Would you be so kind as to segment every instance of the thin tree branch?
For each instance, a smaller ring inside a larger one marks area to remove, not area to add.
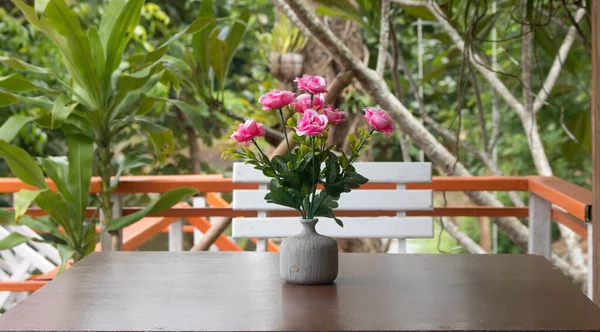
[[[488,142],[488,136],[486,126],[484,109],[475,74],[472,70],[470,73],[471,80],[471,84],[473,88],[478,112],[478,119],[480,127],[481,133],[481,140],[483,147],[483,151],[487,150]]]
[[[483,65],[484,61],[477,53],[467,50],[464,41],[445,15],[439,6],[435,2],[430,0],[426,4],[426,6],[450,37],[460,51],[467,55],[472,64],[490,84],[495,91],[501,96],[520,118],[523,128],[527,138],[530,151],[537,170],[540,175],[551,176],[552,172],[537,126],[535,119],[530,112],[527,112],[523,104],[520,103],[502,82],[498,79],[493,70]]]
[[[533,109],[534,112],[538,112],[545,103],[549,95],[557,81],[560,74],[564,66],[564,64],[568,56],[570,50],[576,38],[577,34],[576,27],[572,25],[568,29],[568,31],[556,55],[552,65],[542,87],[534,100]],[[581,8],[576,13],[575,21],[579,22],[585,16],[585,9]]]
[[[439,222],[444,229],[446,231],[464,248],[472,254],[487,254],[488,252],[486,251],[478,244],[467,235],[459,229],[455,222],[452,222],[453,218],[446,217],[444,218],[438,218],[434,219]]]
[[[379,47],[377,60],[376,67],[376,72],[380,74],[383,78],[384,74],[386,60],[387,50],[389,42],[389,20],[390,4],[389,0],[381,0],[381,9],[380,30]]]
[[[566,1],[567,0],[562,0],[561,2],[567,14],[567,16],[571,22],[571,23],[576,29],[579,34],[583,40],[583,43],[587,50],[591,52],[591,45],[585,34],[583,32],[578,22],[573,16],[568,8]]]

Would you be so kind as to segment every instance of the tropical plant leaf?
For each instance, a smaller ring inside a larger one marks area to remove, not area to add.
[[[16,232],[11,232],[8,236],[0,240],[0,250],[7,250],[27,242],[32,239],[21,234]]]
[[[79,232],[83,221],[85,218],[86,209],[89,202],[89,192],[92,173],[94,149],[92,140],[86,136],[73,134],[68,134],[66,140],[69,151],[68,156],[69,163],[68,164],[68,181],[71,192],[71,199],[70,204],[74,212],[74,216],[71,227],[75,232]]]
[[[130,215],[108,221],[106,228],[109,231],[121,229],[134,223],[144,217],[148,215],[161,212],[170,208],[188,196],[189,196],[199,193],[196,189],[189,187],[183,187],[170,190],[164,194],[155,202],[144,209]]]
[[[18,114],[10,117],[0,128],[0,139],[7,142],[11,142],[16,136],[23,127],[24,126],[36,118],[20,114]]]
[[[60,244],[58,244],[57,247],[61,260],[61,264],[59,269],[57,273],[59,275],[63,272],[66,267],[67,264],[71,258],[75,255],[76,251],[72,248],[66,245]]]
[[[317,14],[335,16],[342,17],[346,19],[352,19],[358,22],[362,22],[361,15],[360,11],[348,0],[317,0],[315,1],[321,5],[317,9]]]
[[[0,56],[0,61],[9,67],[17,70],[28,71],[33,73],[42,74],[49,74],[50,72],[45,68],[40,67],[32,65],[17,58],[12,57]]]
[[[161,101],[161,99],[159,98],[145,96],[140,102],[138,108],[136,112],[136,115],[144,115],[150,112],[154,106],[156,102]]]
[[[49,190],[44,190],[37,196],[35,201],[38,206],[43,210],[49,214],[56,223],[64,229],[66,233],[75,236],[72,230],[71,226],[72,222],[70,220],[69,210],[66,201],[57,193],[53,192]]]
[[[227,61],[228,47],[227,43],[219,38],[220,29],[215,29],[209,37],[208,48],[210,51],[209,56],[210,64],[214,72],[214,74],[220,85],[223,86],[224,82],[225,70]]]
[[[26,151],[16,146],[11,145],[4,141],[0,140],[0,158],[3,158],[7,163],[12,173],[22,181],[39,189],[48,189],[42,170],[34,160]]]
[[[0,77],[0,88],[2,88],[9,91],[20,92],[36,91],[40,90],[49,93],[57,93],[56,91],[33,83],[31,81],[20,74],[16,73]]]
[[[14,95],[13,94],[1,91],[0,92],[0,107],[3,107],[18,103],[19,102],[19,98],[18,98]]]
[[[14,204],[15,212],[15,222],[18,222],[20,219],[26,212],[29,207],[34,201],[40,193],[40,191],[34,190],[21,189],[20,191],[15,194]]]
[[[200,135],[207,141],[210,142],[211,138],[207,134],[206,129],[204,125],[205,119],[210,116],[210,112],[208,110],[208,106],[203,101],[199,101],[196,106],[179,100],[170,99],[168,102],[174,105],[184,113],[192,126],[196,131]]]
[[[105,53],[103,45],[99,35],[98,31],[95,26],[91,26],[88,31],[88,37],[96,66],[96,70],[98,77],[103,77],[105,69],[106,63]]]
[[[142,167],[151,164],[152,160],[144,156],[136,155],[131,155],[127,154],[124,158],[119,164],[119,167],[115,175],[111,181],[111,187],[116,188],[120,180],[120,178],[123,172],[136,168]]]
[[[108,41],[113,30],[116,24],[116,21],[118,18],[125,5],[125,0],[111,0],[108,5],[104,9],[104,13],[100,21],[98,34],[104,47],[108,44]]]
[[[33,218],[28,216],[24,216],[20,221],[20,224],[26,226],[39,233],[49,233],[58,232],[56,225],[47,216],[42,218]]]
[[[172,153],[174,149],[174,139],[172,131],[169,129],[151,122],[143,120],[138,120],[143,130],[147,132],[152,142],[156,156],[161,165],[165,165],[168,161],[168,159]]]
[[[68,104],[71,100],[66,95],[61,94],[56,98],[54,106],[51,117],[51,129],[60,128],[64,122],[73,111],[77,105],[77,103]]]
[[[108,92],[110,88],[109,82],[113,71],[117,69],[122,59],[124,50],[129,41],[132,37],[135,29],[139,22],[142,8],[144,0],[129,0],[125,4],[111,27],[110,34],[104,45],[106,50],[106,61],[105,74],[103,79],[105,92]],[[102,24],[101,26],[101,40],[103,35]]]
[[[79,77],[79,83],[84,89],[93,104],[94,108],[100,106],[101,95],[100,91],[99,82],[90,44],[86,34],[82,29],[79,19],[76,13],[68,7],[64,0],[51,0],[46,7],[45,14],[50,24],[58,34],[65,38],[68,51],[68,53],[62,55],[70,58],[65,60],[73,62],[75,73],[71,72],[72,75],[76,75],[75,78]]]
[[[39,158],[38,160],[43,169],[46,174],[53,182],[56,186],[58,191],[63,197],[67,201],[71,201],[71,191],[69,185],[68,179],[69,171],[69,167],[68,162],[66,157],[56,157],[50,156],[45,158]]]

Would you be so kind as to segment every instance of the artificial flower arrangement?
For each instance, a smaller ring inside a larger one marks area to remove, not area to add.
[[[341,194],[349,192],[368,182],[367,178],[357,173],[353,165],[362,151],[367,149],[367,143],[375,131],[381,132],[388,136],[394,132],[395,128],[393,120],[385,111],[371,107],[364,108],[364,117],[370,126],[370,130],[358,128],[358,137],[350,133],[348,137],[350,148],[349,156],[342,151],[334,153],[335,146],[327,144],[328,132],[330,127],[345,121],[345,113],[325,103],[323,94],[327,92],[327,82],[323,77],[305,75],[295,80],[301,94],[295,96],[293,92],[274,90],[260,97],[259,102],[264,110],[278,111],[288,149],[287,155],[278,155],[270,159],[257,144],[256,139],[265,135],[264,126],[253,119],[248,120],[238,126],[237,131],[232,134],[231,138],[243,144],[244,148],[238,151],[234,148],[224,149],[222,157],[240,160],[253,165],[266,176],[271,178],[269,192],[265,197],[267,202],[289,207],[298,211],[304,219],[313,219],[319,216],[332,218],[343,228],[343,222],[334,216],[334,211]],[[286,132],[286,128],[292,131],[292,139],[299,144],[295,149],[291,149]],[[322,185],[323,189],[317,193],[317,185]],[[256,149],[256,153],[250,148],[251,143]]]

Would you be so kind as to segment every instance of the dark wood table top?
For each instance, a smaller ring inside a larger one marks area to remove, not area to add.
[[[516,255],[408,255],[386,254],[341,254],[339,278],[333,286],[295,286],[282,283],[278,275],[278,255],[274,253],[164,252],[117,252],[113,253],[94,253],[32,295],[0,318],[0,331],[292,331],[447,331],[451,330],[484,331],[600,330],[600,310],[542,256]]]

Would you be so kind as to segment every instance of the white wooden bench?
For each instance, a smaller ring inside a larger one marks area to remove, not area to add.
[[[54,270],[61,262],[58,250],[49,244],[31,241],[19,245],[11,249],[0,251],[0,281],[26,281],[36,270],[42,273],[47,273]],[[7,310],[11,308],[27,296],[27,292],[14,292],[2,291],[0,294],[0,308]],[[25,226],[0,226],[0,239],[6,238],[11,232],[17,232],[23,235],[36,238],[41,239],[39,235],[29,228]]]
[[[394,217],[338,217],[344,221],[344,228],[337,225],[332,218],[320,218],[316,229],[320,234],[338,238],[390,238],[397,239],[397,253],[406,253],[406,238],[433,238],[433,219],[429,217],[406,217],[406,211],[432,209],[432,190],[406,190],[406,183],[431,183],[431,163],[373,162],[359,162],[354,164],[357,172],[369,179],[369,183],[396,183],[396,190],[354,190],[349,193],[343,193],[339,201],[338,210],[353,211],[393,211],[398,214]],[[258,211],[258,218],[234,218],[233,223],[233,238],[258,238],[257,251],[265,251],[268,238],[282,238],[296,235],[302,229],[298,217],[267,217],[270,211],[290,211],[290,208],[268,203],[264,199],[270,179],[250,165],[235,162],[233,170],[233,183],[259,183],[259,190],[233,190],[233,210],[248,211]]]

